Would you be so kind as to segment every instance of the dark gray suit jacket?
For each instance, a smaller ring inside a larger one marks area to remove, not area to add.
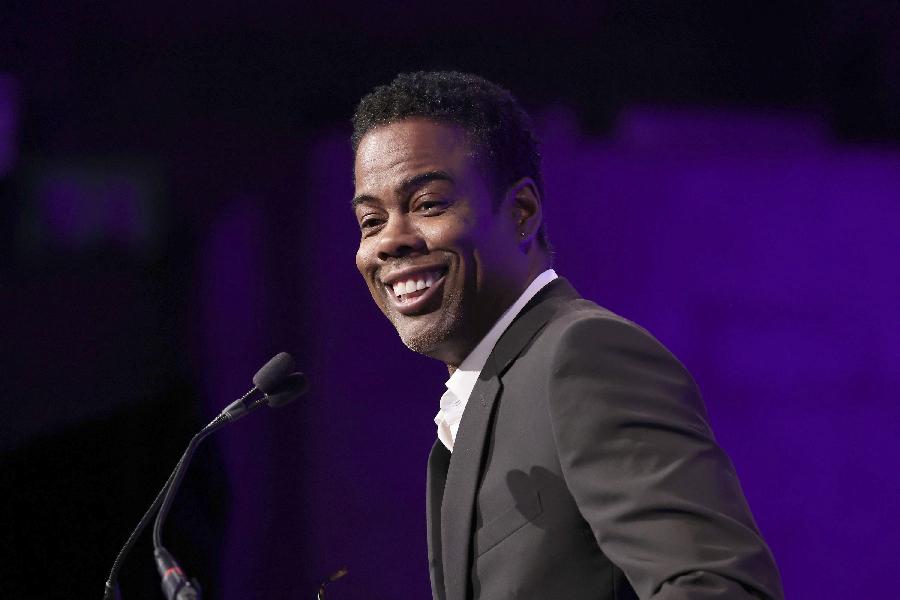
[[[780,580],[772,555],[757,530],[730,460],[714,440],[702,401],[690,374],[659,342],[638,326],[584,299],[563,278],[550,283],[526,306],[496,344],[468,401],[451,455],[438,440],[428,460],[427,518],[430,573],[435,600],[504,599],[562,600],[748,598],[783,598]]]

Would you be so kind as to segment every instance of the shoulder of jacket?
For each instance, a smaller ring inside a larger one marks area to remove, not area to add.
[[[602,327],[606,325],[613,327],[617,325],[635,329],[647,335],[651,335],[646,329],[626,318],[587,299],[578,299],[562,303],[547,324],[543,333],[551,336],[560,335],[574,327],[577,328],[595,326]]]
[[[554,354],[559,350],[568,346],[567,341],[591,341],[604,346],[610,343],[622,342],[668,357],[681,364],[675,355],[649,331],[640,325],[589,300],[579,299],[562,303],[537,337],[533,344],[542,347],[544,352]]]

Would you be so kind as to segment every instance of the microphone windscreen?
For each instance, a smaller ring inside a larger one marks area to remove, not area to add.
[[[267,394],[266,401],[270,407],[277,408],[288,404],[302,395],[307,391],[308,385],[308,381],[305,375],[299,372],[295,372],[287,376],[285,380],[274,392]]]
[[[268,361],[253,377],[253,382],[256,388],[267,394],[273,391],[281,385],[293,369],[295,364],[293,357],[289,354],[285,352],[281,352]]]

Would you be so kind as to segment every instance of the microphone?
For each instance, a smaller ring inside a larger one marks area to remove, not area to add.
[[[288,404],[307,392],[308,386],[308,380],[304,374],[296,372],[287,376],[282,384],[273,392],[264,396],[265,403],[271,408],[280,408]]]
[[[161,577],[163,592],[168,600],[192,600],[201,598],[199,586],[195,580],[189,581],[172,555],[162,546],[161,531],[172,502],[190,461],[198,445],[207,437],[220,428],[243,417],[264,405],[274,408],[285,406],[306,392],[308,386],[306,376],[299,372],[291,373],[295,363],[290,354],[282,352],[270,359],[253,377],[254,387],[240,398],[227,406],[219,415],[192,438],[185,452],[162,488],[116,557],[105,585],[104,600],[111,600],[118,595],[117,577],[125,558],[154,514],[157,515],[153,532],[154,554]],[[256,392],[262,392],[262,396],[247,404],[248,399]]]
[[[222,414],[231,422],[236,420],[264,405],[274,408],[279,408],[291,402],[306,392],[308,385],[306,376],[298,372],[284,376],[277,387],[273,387],[271,393],[264,393],[262,397],[249,404],[245,404],[246,395],[242,398],[234,402],[223,410]],[[262,389],[257,385],[255,389]]]
[[[295,366],[295,362],[292,356],[285,352],[281,352],[268,361],[253,377],[252,380],[255,388],[267,394],[278,388],[291,372]]]

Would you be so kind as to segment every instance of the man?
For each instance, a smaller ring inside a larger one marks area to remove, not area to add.
[[[715,443],[699,393],[686,369],[645,330],[582,298],[551,269],[551,253],[542,218],[543,194],[539,155],[529,119],[508,92],[477,76],[449,72],[404,74],[363,98],[354,116],[355,186],[353,205],[362,236],[355,261],[375,301],[410,349],[445,362],[451,375],[436,418],[438,438],[428,459],[428,545],[433,598],[445,600],[485,599],[782,598],[781,584],[773,559],[755,525],[728,457]]]

